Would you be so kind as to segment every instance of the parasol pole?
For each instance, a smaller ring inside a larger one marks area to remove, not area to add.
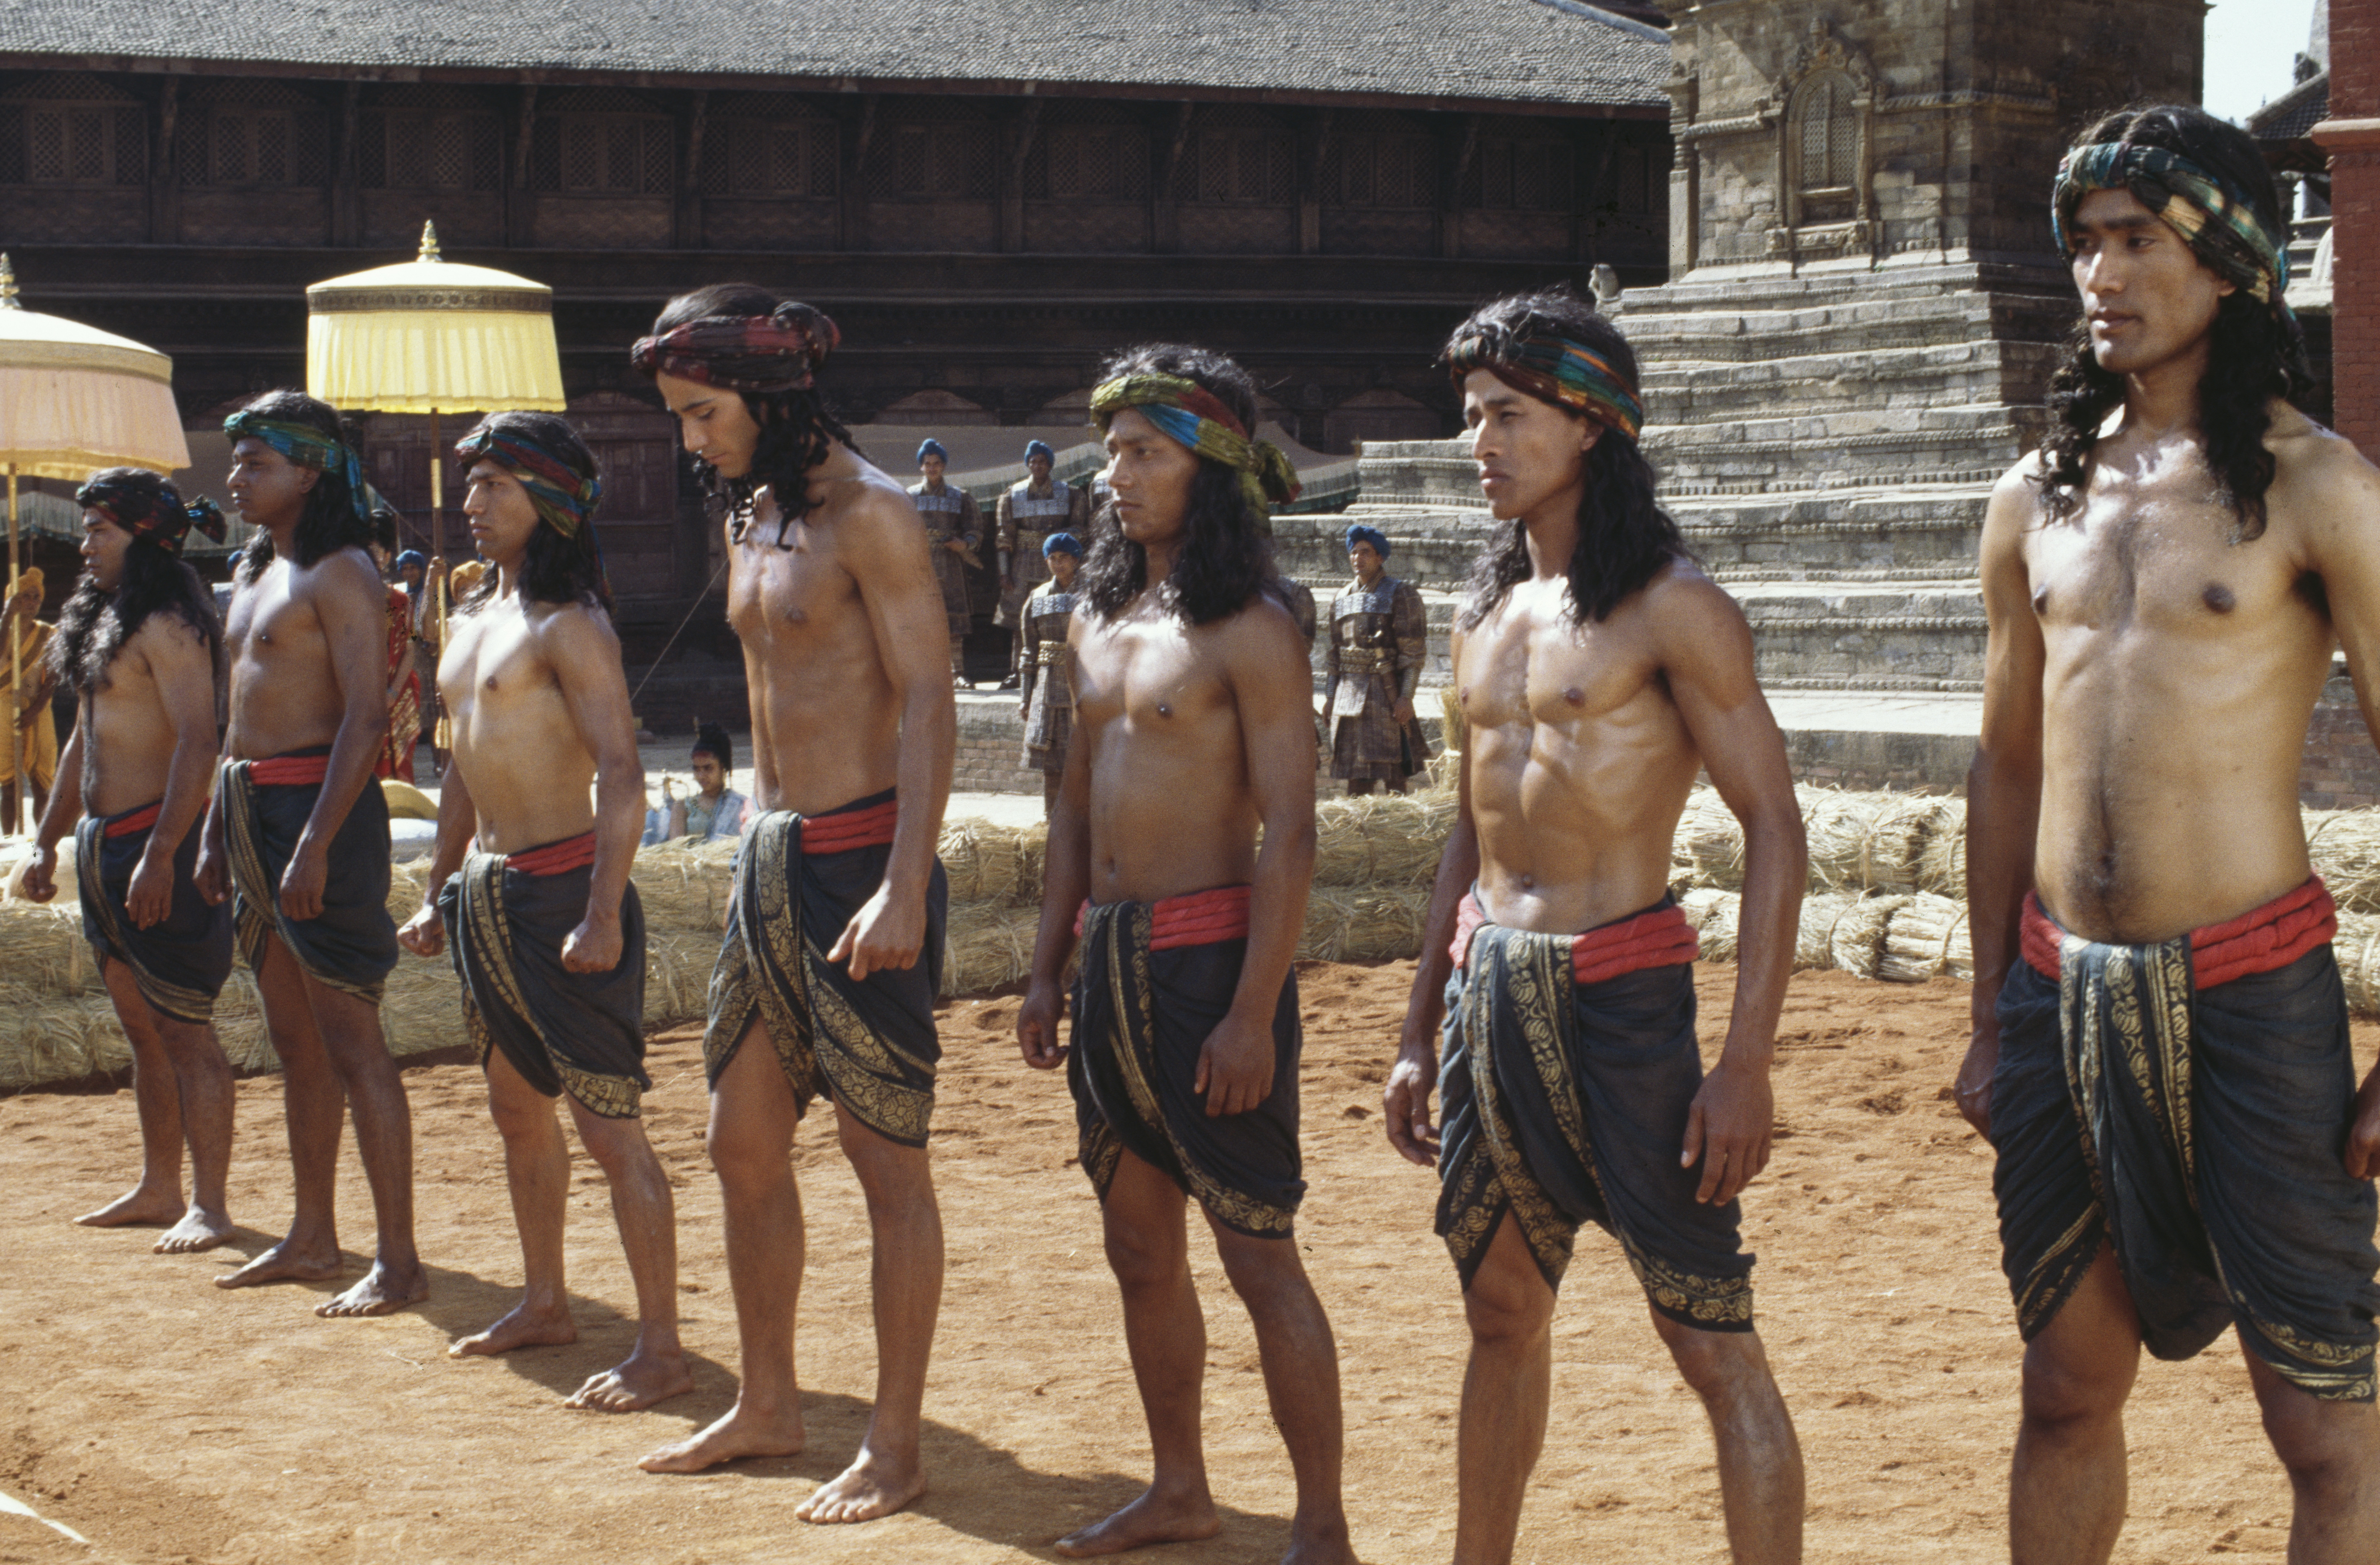
[[[10,675],[9,754],[16,805],[7,826],[12,834],[20,829],[30,798],[22,740],[21,688],[23,628],[8,620]],[[18,588],[19,539],[18,475],[15,463],[6,464],[8,521],[8,614],[13,617]]]

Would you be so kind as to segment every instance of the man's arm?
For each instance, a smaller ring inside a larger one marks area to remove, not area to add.
[[[1396,646],[1396,665],[1392,678],[1396,699],[1393,716],[1401,724],[1415,722],[1415,698],[1427,656],[1427,610],[1416,588],[1411,583],[1400,581],[1392,604],[1392,629]]]
[[[1008,575],[1016,543],[1016,529],[1012,495],[1004,491],[996,502],[994,532],[997,552],[996,562],[999,574],[1004,579]]]
[[[1025,1061],[1037,1069],[1050,1069],[1062,1062],[1066,1052],[1059,1038],[1062,977],[1075,948],[1075,918],[1088,894],[1090,880],[1089,777],[1093,738],[1081,722],[1079,703],[1058,792],[1050,808],[1044,859],[1044,896],[1028,976],[1027,992],[1018,1014],[1018,1037]],[[1058,676],[1072,678],[1072,665],[1084,645],[1086,617],[1079,613],[1070,616],[1067,636],[1068,663],[1052,670]]]
[[[905,497],[870,490],[839,530],[838,555],[858,588],[889,681],[901,694],[903,708],[896,770],[899,809],[884,881],[846,927],[829,953],[830,962],[848,958],[855,981],[878,969],[909,968],[917,960],[925,937],[927,894],[951,786],[955,750],[955,704],[948,660],[947,625],[939,586],[929,566],[920,521]]]
[[[565,940],[562,952],[565,968],[574,972],[608,973],[620,963],[623,946],[622,906],[640,834],[645,803],[643,773],[618,640],[607,616],[598,610],[576,606],[548,613],[534,635],[554,674],[579,738],[597,764],[596,846],[587,907],[582,922]]]
[[[1324,643],[1324,675],[1325,698],[1321,719],[1326,740],[1330,734],[1335,704],[1335,697],[1341,675],[1340,648],[1336,632],[1336,617],[1330,612],[1336,607],[1334,603],[1323,608],[1318,618],[1318,628]],[[1320,623],[1328,616],[1328,623]]]
[[[398,931],[398,940],[407,950],[419,956],[435,957],[443,950],[444,933],[437,904],[442,889],[465,861],[478,827],[475,807],[457,754],[450,751],[448,762],[442,775],[437,829],[432,859],[425,874],[421,905]]]
[[[1998,1055],[1998,999],[2010,968],[2019,955],[2022,904],[2033,886],[2042,774],[2045,643],[2033,603],[2023,538],[2039,515],[2038,494],[2028,475],[2030,461],[2001,479],[1987,507],[1980,547],[1979,571],[1987,623],[1984,704],[1976,752],[1969,774],[1966,820],[1967,887],[1974,976],[1971,992],[1971,1042],[1953,1086],[1961,1113],[1987,1139],[1990,1134],[1990,1086]]]
[[[55,896],[55,851],[58,841],[74,827],[82,815],[82,757],[89,706],[87,702],[61,753],[54,782],[37,828],[33,855],[25,871],[24,884],[28,898],[36,903],[46,903]]]
[[[1731,1200],[1768,1161],[1773,1126],[1773,1097],[1768,1080],[1777,1023],[1791,968],[1808,867],[1805,838],[1783,739],[1755,677],[1753,637],[1741,609],[1726,592],[1691,566],[1671,566],[1648,589],[1643,605],[1673,698],[1716,790],[1745,828],[1745,862],[1735,995],[1728,1035],[1719,1060],[1692,1103],[1682,1164],[1704,1164],[1696,1199],[1718,1205]]]
[[[350,548],[325,559],[307,573],[306,595],[317,615],[329,654],[329,674],[342,702],[342,719],[328,758],[325,779],[281,880],[280,900],[284,916],[298,920],[318,916],[326,882],[328,848],[371,775],[390,718],[384,686],[387,628],[385,596],[377,575],[362,552]]]
[[[2273,513],[2295,519],[2308,540],[2308,561],[2324,583],[2335,631],[2349,669],[2367,727],[2380,735],[2380,473],[2348,443],[2293,416],[2287,423],[2303,431],[2270,442],[2278,459],[2276,482],[2266,500]],[[2362,1084],[2342,1160],[2350,1177],[2380,1178],[2380,1062]],[[2287,425],[2277,418],[2276,434]]]
[[[1264,831],[1254,872],[1248,937],[1240,977],[1230,1009],[1202,1047],[1194,1082],[1209,1116],[1239,1113],[1259,1107],[1271,1089],[1275,1057],[1272,1021],[1302,934],[1316,856],[1315,791],[1316,755],[1311,737],[1309,677],[1292,618],[1269,595],[1260,595],[1229,625],[1220,637],[1252,791]]]
[[[1018,710],[1021,723],[1028,713],[1038,672],[1038,649],[1041,639],[1037,619],[1032,610],[1034,592],[1028,592],[1018,612],[1020,620],[1017,666],[1020,697]]]
[[[1468,740],[1457,776],[1457,809],[1435,879],[1398,1053],[1383,1095],[1385,1128],[1393,1146],[1410,1160],[1426,1167],[1435,1164],[1439,1143],[1429,1103],[1439,1075],[1437,1049],[1444,1005],[1444,993],[1454,964],[1451,947],[1462,899],[1477,879],[1480,858],[1475,824],[1471,814]],[[1457,630],[1451,637],[1451,666],[1460,670],[1464,637]]]
[[[217,754],[213,660],[200,633],[176,615],[152,614],[134,638],[174,733],[175,744],[159,815],[128,887],[127,912],[136,928],[147,928],[165,919],[172,911],[175,860],[182,842],[206,807]]]

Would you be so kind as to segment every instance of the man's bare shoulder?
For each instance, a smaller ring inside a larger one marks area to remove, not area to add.
[[[561,662],[591,656],[609,656],[616,663],[620,642],[610,614],[599,604],[582,599],[565,603],[540,602],[530,605],[525,617],[532,639],[550,659]]]
[[[1642,589],[1621,606],[1616,614],[1651,625],[1670,637],[1705,634],[1713,628],[1743,625],[1744,617],[1739,603],[1692,558],[1676,555],[1656,572]]]
[[[1302,666],[1305,662],[1305,638],[1293,615],[1270,592],[1258,590],[1241,610],[1207,628],[1218,632],[1224,644],[1236,652],[1267,655],[1284,649],[1293,649]]]
[[[384,611],[387,589],[370,556],[359,548],[350,545],[334,551],[308,567],[290,563],[290,596],[319,602],[327,597],[361,598]]]
[[[182,614],[168,609],[158,609],[149,613],[132,636],[120,647],[117,659],[139,658],[143,665],[152,666],[194,659],[205,661],[209,656],[204,632]]]
[[[2277,403],[2265,444],[2275,459],[2274,499],[2292,507],[2311,502],[2316,517],[2337,507],[2369,508],[2380,495],[2380,469],[2350,441],[2284,403]],[[2361,519],[2370,520],[2368,509]]]
[[[815,505],[807,524],[828,536],[839,556],[864,562],[894,552],[924,555],[924,527],[908,491],[888,475],[856,455],[843,450],[841,458],[815,480]]]

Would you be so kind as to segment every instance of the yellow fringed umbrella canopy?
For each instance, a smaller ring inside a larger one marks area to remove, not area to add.
[[[132,465],[167,474],[190,464],[190,456],[172,391],[171,358],[145,346],[68,320],[23,309],[8,258],[0,254],[0,471],[5,471],[7,512],[7,602],[18,598],[19,553],[18,480],[28,476],[79,483],[95,468]],[[7,769],[20,812],[29,803],[20,722],[3,720]],[[7,711],[20,718],[16,692],[23,688],[22,630],[12,625],[7,631]],[[5,827],[15,831],[21,823],[11,819]]]
[[[426,414],[525,409],[561,411],[565,405],[552,312],[552,289],[543,284],[492,269],[443,261],[432,224],[426,223],[419,259],[317,283],[309,287],[308,382],[310,394],[345,410]]]

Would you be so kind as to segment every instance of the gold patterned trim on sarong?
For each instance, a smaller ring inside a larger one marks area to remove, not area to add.
[[[228,761],[222,765],[217,784],[225,818],[225,842],[236,889],[236,936],[238,948],[252,971],[261,974],[270,938],[281,934],[276,886],[271,879],[257,843],[260,831],[247,761]],[[293,942],[284,938],[280,943],[306,975],[323,986],[362,1001],[377,1009],[382,1002],[385,980],[360,983],[307,964]]]
[[[1156,1086],[1154,980],[1151,964],[1152,909],[1145,904],[1123,903],[1091,907],[1086,920],[1087,946],[1096,919],[1121,921],[1107,943],[1112,956],[1102,977],[1109,989],[1116,1036],[1075,1039],[1075,1046],[1110,1049],[1124,1082],[1133,1112],[1145,1127],[1161,1136],[1173,1154],[1177,1175],[1204,1209],[1232,1229],[1257,1237],[1290,1237],[1293,1232],[1295,1209],[1269,1203],[1223,1183],[1192,1157],[1166,1116]],[[1081,1159],[1102,1202],[1107,1198],[1123,1149],[1113,1132],[1102,1123],[1096,1134],[1080,1138]]]
[[[640,1113],[641,1089],[635,1078],[587,1071],[566,1061],[553,1047],[519,983],[513,926],[504,905],[504,856],[474,852],[468,856],[457,881],[461,919],[477,958],[471,970],[487,975],[497,1001],[511,1014],[516,1027],[536,1037],[564,1088],[589,1111],[606,1119],[633,1119]],[[475,1038],[483,1068],[493,1040],[471,1000],[470,988],[464,987],[468,1024],[479,1029]]]
[[[124,927],[120,911],[105,892],[102,873],[103,823],[77,844],[77,875],[81,903],[93,911],[104,931],[108,949],[122,954],[143,998],[152,1009],[173,1020],[201,1026],[212,1024],[216,997],[200,989],[175,984],[156,975],[140,961],[136,946]]]

